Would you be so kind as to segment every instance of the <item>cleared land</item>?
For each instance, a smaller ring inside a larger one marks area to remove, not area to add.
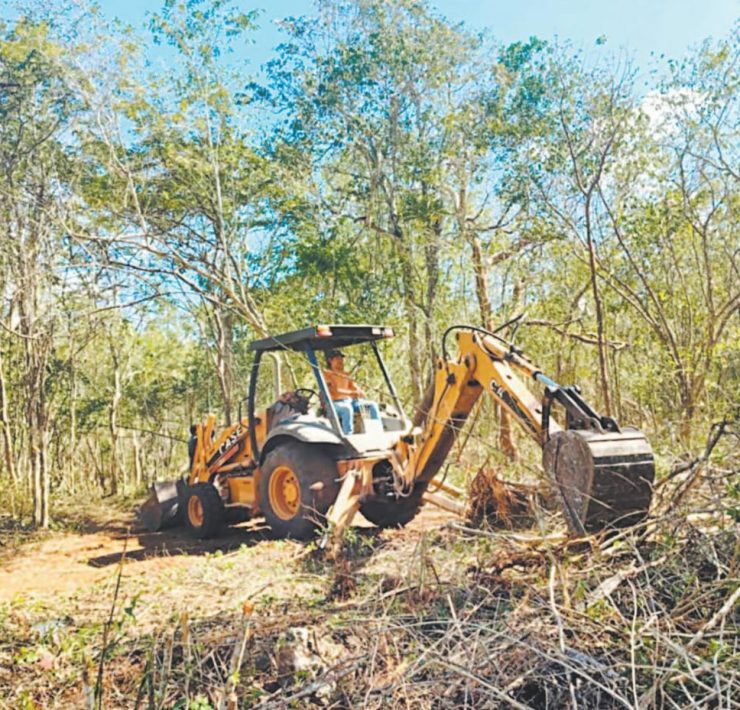
[[[452,516],[427,508],[405,531],[353,527],[343,555],[327,560],[309,545],[273,539],[260,527],[245,525],[212,542],[198,544],[177,533],[140,533],[125,513],[94,507],[70,530],[10,546],[17,537],[7,535],[0,570],[0,708],[56,708],[100,706],[107,708],[308,707],[573,707],[685,706],[689,694],[707,707],[737,707],[732,691],[738,680],[738,527],[728,515],[668,516],[619,537],[575,543],[560,535],[557,518],[541,521],[550,532],[469,530]]]

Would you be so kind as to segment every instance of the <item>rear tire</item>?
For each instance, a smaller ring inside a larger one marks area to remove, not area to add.
[[[399,528],[404,527],[416,517],[422,505],[422,495],[428,486],[424,485],[416,488],[407,498],[382,498],[378,497],[367,500],[360,508],[362,515],[370,522],[381,528]]]
[[[186,492],[184,507],[185,520],[190,533],[198,539],[204,539],[216,536],[223,526],[225,517],[224,510],[224,505],[220,495],[214,486],[209,483],[198,483],[193,486],[189,486]]]
[[[324,523],[326,513],[335,501],[339,491],[338,473],[335,460],[318,444],[311,444],[295,441],[290,441],[277,447],[268,453],[262,466],[259,487],[260,508],[274,533],[280,537],[290,537],[296,539],[306,539],[312,536],[318,527]]]

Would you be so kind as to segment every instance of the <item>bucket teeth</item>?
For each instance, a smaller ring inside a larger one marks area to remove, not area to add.
[[[650,506],[655,469],[653,452],[645,436],[637,429],[625,428],[620,432],[599,433],[592,431],[568,430],[555,433],[545,445],[543,452],[543,467],[556,483],[563,503],[563,509],[569,529],[575,534],[593,533],[606,528],[622,528],[638,523],[646,517]]]

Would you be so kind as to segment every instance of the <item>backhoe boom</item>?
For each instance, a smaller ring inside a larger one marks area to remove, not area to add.
[[[652,451],[642,432],[629,427],[622,432],[614,419],[598,415],[581,397],[578,387],[562,387],[549,378],[514,346],[496,335],[478,329],[459,327],[456,334],[459,355],[456,361],[442,358],[437,362],[434,379],[417,420],[423,427],[418,446],[412,450],[403,474],[403,486],[408,490],[427,485],[441,469],[461,429],[482,393],[487,392],[517,420],[528,435],[542,447],[544,470],[557,485],[567,522],[573,532],[580,534],[610,526],[623,526],[637,522],[647,514],[652,492],[654,464]],[[521,374],[546,386],[544,398],[541,402],[524,383]],[[551,417],[554,402],[565,409],[565,429]]]

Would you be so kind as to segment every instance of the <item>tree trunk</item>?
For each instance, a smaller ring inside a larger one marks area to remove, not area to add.
[[[604,318],[602,301],[597,279],[597,263],[591,225],[590,201],[587,200],[585,208],[587,247],[589,256],[589,263],[591,286],[595,306],[597,325],[597,342],[601,388],[605,416],[611,416],[612,410],[608,369],[608,361],[606,341],[606,328]]]
[[[477,234],[466,230],[467,240],[471,247],[473,267],[476,289],[475,287],[481,322],[484,328],[491,330],[493,326],[493,315],[488,293],[488,275],[484,264],[481,243]],[[496,403],[495,410],[499,421],[498,442],[499,449],[514,463],[519,460],[520,454],[512,427],[509,412]]]
[[[436,218],[433,223],[431,232],[432,238],[424,246],[427,282],[426,286],[425,313],[426,317],[424,327],[427,349],[426,358],[428,362],[435,362],[437,354],[433,329],[436,295],[439,282],[439,256],[442,233],[442,218]]]
[[[47,426],[45,422],[41,429],[40,448],[40,462],[41,484],[42,503],[41,508],[41,527],[45,529],[49,527],[50,517],[50,477],[48,455],[48,437],[46,433]]]
[[[80,462],[77,449],[78,445],[77,438],[77,375],[75,355],[74,343],[70,342],[70,379],[69,388],[70,406],[69,425],[70,429],[69,438],[69,449],[66,456],[66,467],[67,475],[70,475],[79,466]],[[73,491],[74,489],[74,477],[72,477]]]
[[[482,326],[487,329],[492,329],[492,311],[488,293],[489,289],[487,272],[484,265],[480,240],[477,234],[466,231],[468,238],[467,240],[471,248],[476,294]]]
[[[413,403],[419,402],[422,396],[424,388],[423,379],[423,370],[421,362],[422,349],[418,336],[418,325],[417,310],[414,301],[413,266],[408,250],[410,246],[405,243],[403,231],[396,222],[393,231],[401,264],[403,297],[408,330],[408,352]]]
[[[234,380],[234,342],[233,338],[234,322],[233,312],[227,311],[222,313],[216,310],[214,314],[217,336],[217,370],[223,405],[224,425],[229,427],[233,420],[234,404],[233,400]]]
[[[114,495],[118,493],[119,476],[118,443],[119,434],[118,423],[118,411],[121,398],[121,382],[120,361],[118,355],[115,351],[115,347],[111,341],[111,349],[112,361],[114,369],[113,376],[113,391],[109,408],[109,427],[111,452],[110,475],[110,493]]]
[[[429,215],[428,230],[428,238],[424,240],[423,249],[426,273],[426,285],[424,301],[424,309],[425,317],[424,330],[426,346],[425,359],[428,363],[435,363],[437,356],[436,340],[433,326],[437,292],[439,284],[440,272],[440,251],[442,242],[443,218],[439,212],[434,212]],[[422,180],[421,189],[426,202],[429,202],[430,193],[434,193],[434,188]]]
[[[44,508],[43,501],[43,488],[41,466],[41,459],[38,441],[38,433],[35,429],[29,432],[29,436],[31,443],[31,457],[33,490],[34,512],[34,525],[37,527],[42,527],[44,518],[43,512]]]
[[[407,297],[405,301],[408,332],[408,347],[410,374],[410,379],[412,391],[412,398],[414,402],[418,402],[422,395],[423,387],[422,383],[423,379],[423,374],[420,355],[420,344],[418,336],[418,322],[415,307]]]
[[[4,461],[7,472],[14,487],[17,483],[17,478],[13,445],[13,439],[9,413],[4,367],[3,356],[2,350],[0,348],[0,430],[2,428],[4,452]]]
[[[44,421],[43,410],[44,406],[39,381],[44,376],[40,374],[41,364],[37,363],[31,374],[31,390],[28,394],[29,398],[28,407],[28,435],[30,447],[30,458],[34,508],[34,526],[41,528],[48,528],[49,516],[49,491],[48,468],[45,464],[44,455]]]
[[[142,486],[142,470],[140,454],[141,456],[141,449],[139,435],[139,431],[133,431],[133,459],[135,474],[135,487],[137,491]]]
[[[686,377],[682,377],[680,383],[680,415],[678,431],[680,443],[689,451],[691,447],[692,425],[696,405],[691,386],[689,384]]]
[[[26,411],[26,419],[28,432],[30,476],[34,506],[34,526],[42,528],[48,527],[49,517],[49,490],[48,469],[44,461],[44,440],[47,424],[46,405],[44,393],[48,356],[52,340],[52,330],[43,330],[37,327],[38,298],[36,289],[38,278],[37,274],[24,270],[25,280],[23,296],[20,302],[21,325],[26,369],[25,381]],[[30,259],[24,266],[35,263]]]

